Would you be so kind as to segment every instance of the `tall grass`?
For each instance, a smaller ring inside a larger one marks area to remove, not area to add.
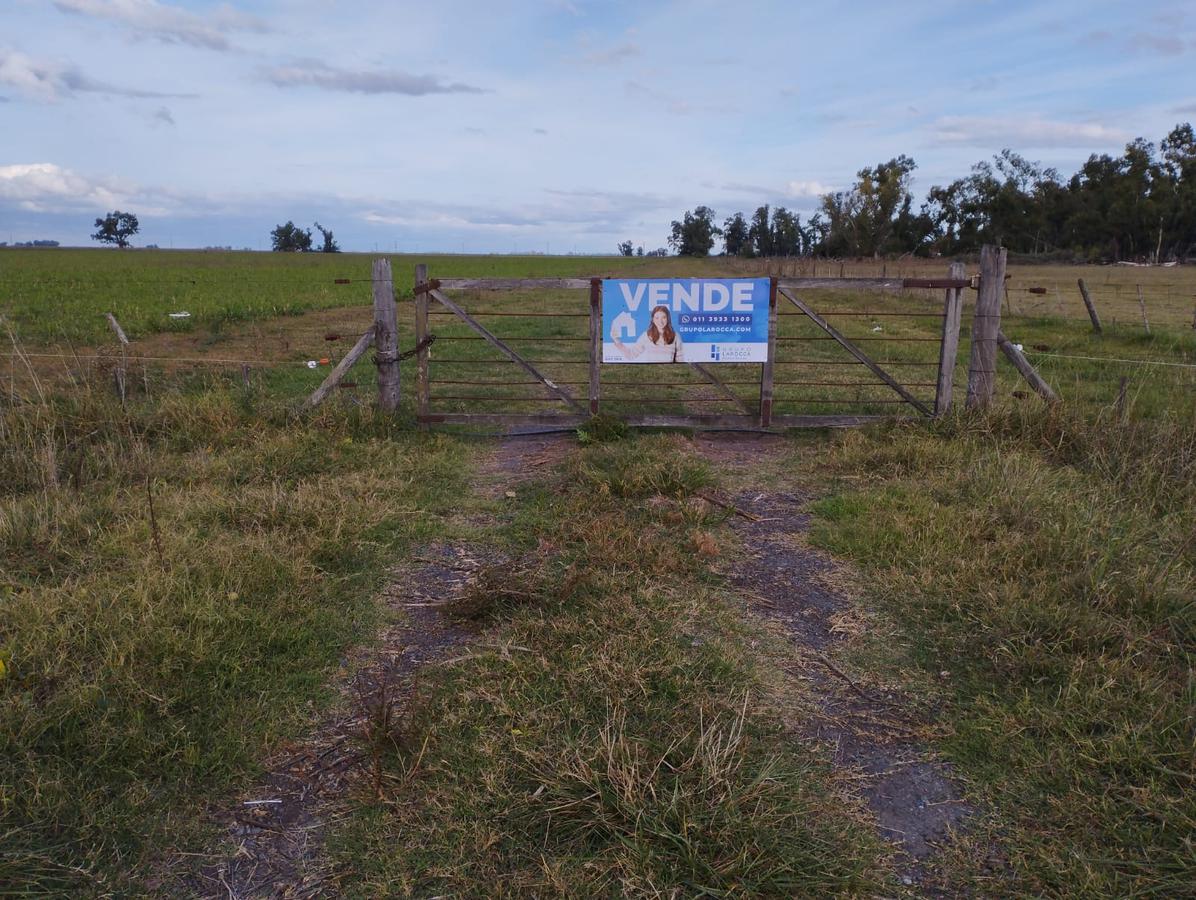
[[[915,661],[942,682],[951,732],[944,749],[987,795],[1000,825],[997,834],[1021,891],[1109,896],[1185,894],[1196,881],[1196,855],[1190,838],[1196,829],[1196,675],[1196,427],[1189,421],[1116,422],[1111,413],[1090,420],[1062,410],[1030,413],[1004,410],[988,416],[955,419],[930,432],[914,428],[848,436],[821,457],[840,474],[865,473],[866,482],[818,503],[817,538],[825,547],[859,561],[869,572],[874,596],[907,630],[916,647]]]
[[[196,840],[204,804],[252,776],[267,747],[300,725],[327,696],[328,677],[344,647],[368,635],[376,614],[370,598],[394,549],[437,532],[462,476],[459,448],[447,441],[403,435],[389,420],[364,412],[330,411],[308,423],[294,422],[259,398],[217,385],[199,395],[167,392],[125,411],[103,391],[88,390],[0,409],[0,656],[5,664],[0,697],[0,884],[15,892],[128,891],[171,843]]]

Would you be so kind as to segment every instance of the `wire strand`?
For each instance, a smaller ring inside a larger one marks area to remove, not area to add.
[[[1106,362],[1134,364],[1138,365],[1171,367],[1189,369],[1196,369],[1196,364],[1122,358],[1101,357],[1050,353],[1039,351],[1029,351],[1023,350],[1023,353],[1054,358]]]

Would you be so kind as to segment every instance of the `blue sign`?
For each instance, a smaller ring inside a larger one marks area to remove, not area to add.
[[[603,342],[603,363],[667,363],[676,362],[721,363],[763,362],[767,360],[770,280],[766,278],[750,279],[607,279],[602,282]]]

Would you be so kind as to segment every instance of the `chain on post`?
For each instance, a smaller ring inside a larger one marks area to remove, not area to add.
[[[408,359],[414,356],[424,349],[431,345],[435,341],[436,337],[434,334],[430,334],[411,349],[398,354],[397,359],[400,361]]]

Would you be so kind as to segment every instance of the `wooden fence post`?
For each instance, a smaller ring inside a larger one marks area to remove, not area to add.
[[[771,426],[774,387],[774,361],[776,344],[778,279],[774,277],[770,279],[769,297],[767,353],[761,372],[761,378],[759,412],[759,424],[763,429]]]
[[[374,260],[372,272],[375,320],[375,359],[378,373],[379,407],[386,412],[393,412],[398,408],[400,397],[400,380],[398,358],[397,314],[390,263],[387,258]]]
[[[1151,330],[1147,315],[1142,289],[1140,284],[1136,285],[1137,292],[1137,296],[1140,307],[1142,319],[1145,330],[1148,335],[1151,334]]]
[[[305,410],[313,408],[323,401],[374,342],[377,328],[371,327],[365,331],[355,344],[321,384],[308,398],[302,406]]]
[[[934,412],[937,417],[949,412],[952,404],[953,381],[957,358],[961,324],[962,302],[962,288],[948,288],[946,292],[938,377]],[[948,278],[962,280],[967,276],[964,264],[956,262],[950,265]]]
[[[602,316],[601,312],[602,296],[602,279],[592,278],[590,284],[590,315],[589,324],[590,328],[589,391],[589,409],[591,416],[598,415],[600,407],[600,367],[602,351]]]
[[[992,245],[983,245],[980,256],[980,281],[971,334],[971,350],[966,405],[968,409],[987,406],[994,396],[997,335],[1000,329],[1001,305],[1007,256],[1005,248]]]
[[[1029,362],[1021,351],[999,330],[997,336],[997,342],[1002,352],[1038,394],[1048,402],[1053,403],[1058,401],[1058,396],[1050,386]]]
[[[120,361],[114,373],[116,392],[123,406],[126,402],[127,367],[127,350],[129,343],[127,337],[119,323],[112,313],[107,313],[106,318],[111,328],[119,341],[121,354]]]
[[[428,413],[430,395],[429,372],[429,349],[424,343],[429,331],[428,298],[426,291],[418,290],[419,286],[427,283],[427,265],[420,263],[415,266],[415,331],[417,347],[417,379],[416,383],[417,399],[417,414],[422,420]]]
[[[1079,278],[1077,283],[1084,303],[1086,307],[1092,323],[1094,332],[1099,334],[1104,332],[1103,331],[1100,319],[1083,278]]]

